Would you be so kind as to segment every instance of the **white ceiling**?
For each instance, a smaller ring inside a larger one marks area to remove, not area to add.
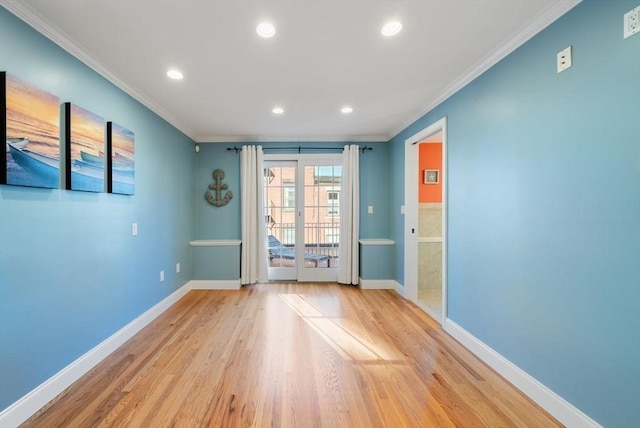
[[[1,0],[2,5],[48,36],[198,142],[277,141],[386,141],[578,3],[580,0],[424,0],[402,1],[364,0],[55,0]],[[396,37],[386,38],[380,34],[381,25],[393,18],[402,21],[403,29]],[[276,25],[276,36],[268,40],[258,37],[254,28],[264,19]],[[181,81],[172,81],[164,75],[171,66],[180,69],[186,77]],[[270,112],[275,105],[283,106],[285,113],[279,117]],[[341,107],[348,104],[355,110],[349,115],[340,114]],[[555,65],[555,53],[549,52],[549,63]]]

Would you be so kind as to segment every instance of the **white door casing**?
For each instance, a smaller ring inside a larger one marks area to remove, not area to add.
[[[405,297],[417,304],[418,294],[418,225],[419,213],[418,192],[419,156],[418,149],[419,143],[428,137],[438,132],[442,132],[442,170],[441,175],[442,189],[442,316],[440,321],[443,326],[447,317],[447,268],[448,228],[447,224],[448,194],[447,147],[447,119],[444,117],[405,140],[405,199],[404,240],[404,279]]]

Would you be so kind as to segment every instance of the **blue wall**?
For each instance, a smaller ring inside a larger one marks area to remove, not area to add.
[[[359,249],[359,255],[360,259],[359,272],[360,278],[368,280],[388,280],[392,278],[395,267],[394,259],[395,245],[366,245],[360,244]]]
[[[196,216],[195,239],[203,240],[218,239],[241,239],[241,221],[240,154],[225,149],[229,145],[217,144],[199,144],[200,150],[196,157],[196,174],[195,178],[196,194]],[[233,198],[228,204],[222,207],[214,207],[205,200],[205,194],[208,189],[208,185],[214,182],[212,174],[215,169],[223,169],[225,176],[222,182],[228,184],[228,190],[232,192]],[[223,279],[221,278],[208,278],[212,279]]]
[[[192,280],[214,280],[219,281],[240,280],[240,275],[241,249],[240,245],[229,245],[227,246],[195,246],[191,248],[192,264]]]
[[[202,240],[215,239],[241,239],[240,154],[226,149],[234,146],[227,144],[210,143],[212,144],[200,144],[200,150],[197,155],[196,176],[196,239]],[[360,184],[361,197],[360,232],[361,238],[387,238],[389,234],[389,179],[390,173],[388,167],[389,143],[360,142],[359,147],[369,146],[374,149],[360,154]],[[236,278],[239,267],[230,266],[227,261],[236,255],[237,247],[219,247],[215,250],[219,256],[213,259],[200,256],[194,257],[194,279],[224,280]],[[223,182],[227,183],[234,196],[227,206],[214,207],[207,203],[204,197],[208,185],[213,182],[212,173],[217,168],[224,170],[225,176]],[[285,151],[269,152],[282,154],[289,153],[297,153],[297,148],[302,145],[340,148],[349,143],[301,143],[281,142],[253,143],[265,147],[293,147],[290,152]],[[371,204],[374,208],[374,214],[368,214],[366,208]],[[194,248],[194,253],[206,254],[201,248]],[[234,145],[240,148],[242,143]],[[383,279],[390,279],[388,275]]]
[[[622,15],[638,5],[637,1],[585,1],[509,56],[391,140],[392,183],[396,189],[404,186],[404,139],[443,117],[448,117],[449,229],[449,317],[601,424],[612,427],[640,427],[640,111],[640,35],[622,40]],[[403,249],[403,220],[398,207],[404,203],[402,192],[392,196],[392,237]],[[555,69],[556,53],[570,44],[573,48],[573,67],[558,75]],[[402,281],[403,253],[399,250],[396,279]]]
[[[136,139],[136,195],[127,196],[0,186],[0,409],[7,407],[181,286],[190,279],[190,253],[188,243],[193,237],[195,157],[191,140],[5,10],[0,7],[0,68],[60,97],[61,102],[72,102],[134,131]],[[138,222],[139,235],[131,237],[132,222]],[[159,270],[165,270],[165,282],[159,282]],[[181,262],[181,274],[174,273],[176,262]]]

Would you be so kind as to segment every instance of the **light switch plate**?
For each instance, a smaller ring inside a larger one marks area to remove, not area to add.
[[[368,206],[368,211],[367,209],[368,214],[373,214],[373,206]]]
[[[137,236],[138,232],[138,227],[137,223],[132,223],[131,228],[131,232],[132,236]]]

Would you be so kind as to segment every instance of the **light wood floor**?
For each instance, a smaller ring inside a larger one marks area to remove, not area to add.
[[[25,423],[25,427],[232,427],[239,426],[310,427],[553,427],[559,424],[440,329],[437,323],[392,291],[360,289],[329,284],[268,284],[246,287],[239,291],[192,291],[176,304]]]

